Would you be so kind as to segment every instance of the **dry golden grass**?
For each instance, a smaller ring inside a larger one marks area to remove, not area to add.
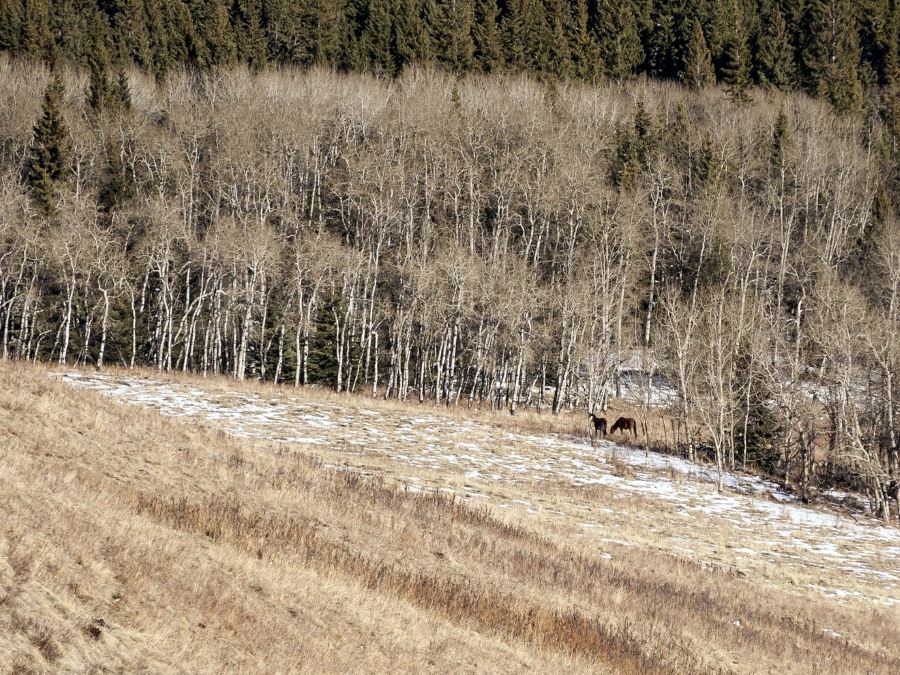
[[[0,362],[0,661],[10,672],[222,672],[537,671],[544,672],[896,672],[900,665],[900,631],[894,614],[854,605],[840,606],[809,596],[795,596],[757,576],[745,577],[723,565],[709,566],[649,546],[650,534],[632,537],[625,523],[644,530],[668,527],[664,510],[654,521],[641,520],[659,505],[617,501],[600,488],[542,487],[542,503],[591,511],[618,510],[625,543],[606,546],[613,558],[599,556],[595,542],[575,535],[572,524],[555,516],[527,518],[435,492],[410,493],[393,481],[323,467],[333,453],[283,444],[241,441],[203,425],[174,420],[48,380],[46,369]],[[386,459],[361,457],[360,466],[386,467]],[[352,403],[352,399],[308,391],[302,395]],[[541,421],[514,421],[536,432]],[[403,409],[398,403],[380,403],[380,410]],[[838,640],[823,631],[825,626],[841,631]],[[205,386],[227,388],[220,380]]]

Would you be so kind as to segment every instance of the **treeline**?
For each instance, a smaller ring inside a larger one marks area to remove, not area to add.
[[[895,0],[153,0],[0,0],[0,49],[52,62],[62,58],[87,68],[108,62],[115,68],[132,63],[159,77],[186,64],[205,70],[245,64],[257,70],[269,64],[328,67],[394,76],[410,65],[436,65],[457,73],[508,71],[596,82],[605,78],[620,81],[640,75],[681,81],[699,87],[721,82],[740,100],[746,100],[751,84],[802,90],[827,99],[839,112],[864,108],[863,92],[897,83],[899,15]]]
[[[889,121],[836,116],[811,98],[756,91],[753,104],[740,106],[716,89],[699,95],[672,83],[623,86],[545,85],[517,75],[458,78],[435,71],[410,70],[396,81],[322,71],[171,73],[163,85],[134,72],[123,81],[43,74],[36,67],[0,61],[0,125],[0,353],[4,357],[214,373],[446,403],[584,410],[603,407],[624,362],[666,377],[679,391],[673,413],[678,422],[665,441],[693,455],[701,438],[712,442],[719,467],[756,466],[797,482],[805,497],[814,485],[845,484],[865,489],[881,514],[896,494],[900,307],[900,236],[893,184],[895,136]],[[96,108],[97,91],[114,103]]]

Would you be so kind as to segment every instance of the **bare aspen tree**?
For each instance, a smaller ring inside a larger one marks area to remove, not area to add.
[[[734,434],[734,412],[736,405],[736,392],[734,388],[734,377],[737,331],[734,303],[726,282],[711,293],[696,309],[698,313],[698,338],[695,351],[691,356],[695,361],[692,397],[695,408],[708,436],[713,442],[717,472],[717,490],[722,492],[723,474],[726,467],[727,453]]]

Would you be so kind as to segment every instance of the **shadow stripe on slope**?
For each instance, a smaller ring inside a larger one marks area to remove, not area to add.
[[[278,487],[295,489],[354,504],[357,509],[383,507],[428,526],[440,521],[477,526],[476,533],[457,532],[455,536],[465,548],[468,561],[482,564],[519,583],[565,591],[602,607],[609,597],[622,591],[633,600],[629,611],[638,615],[642,633],[653,632],[655,644],[665,643],[667,653],[663,662],[681,671],[686,663],[706,670],[710,661],[702,663],[694,655],[701,645],[671,636],[674,628],[687,618],[707,631],[721,631],[722,644],[739,651],[741,642],[755,635],[761,644],[786,630],[802,639],[781,644],[786,662],[820,659],[824,662],[837,651],[864,670],[875,658],[888,671],[900,667],[900,659],[887,654],[879,655],[852,641],[829,638],[814,621],[792,617],[784,606],[768,602],[757,605],[744,601],[739,593],[717,592],[714,586],[697,587],[676,582],[686,574],[695,581],[719,576],[729,588],[743,583],[736,572],[726,568],[710,569],[701,562],[676,556],[648,553],[675,572],[672,576],[642,573],[625,565],[616,565],[564,549],[531,530],[499,521],[487,508],[459,500],[456,495],[433,491],[410,493],[386,483],[381,476],[363,476],[356,472],[326,468],[316,457],[294,455],[297,471],[279,473]],[[491,534],[491,546],[483,546],[481,533]],[[733,631],[733,618],[741,617],[741,631]],[[623,643],[634,638],[625,632],[620,636]],[[249,471],[253,462],[243,462],[242,468]]]
[[[269,545],[278,543],[298,554],[307,563],[323,571],[339,571],[357,580],[367,588],[400,596],[420,607],[439,613],[456,623],[473,622],[479,629],[534,643],[543,647],[567,652],[598,664],[609,666],[622,673],[662,673],[673,672],[656,660],[648,656],[623,629],[616,631],[574,609],[566,612],[538,606],[508,595],[493,591],[464,576],[457,580],[440,578],[371,560],[359,553],[324,539],[317,533],[315,524],[288,517],[277,518],[245,511],[233,496],[227,500],[215,495],[198,504],[183,497],[176,498],[138,492],[134,497],[133,507],[136,512],[178,529],[204,535],[212,540],[233,545],[253,555],[264,555],[257,545],[262,537]],[[678,672],[701,671],[699,664],[685,664]]]

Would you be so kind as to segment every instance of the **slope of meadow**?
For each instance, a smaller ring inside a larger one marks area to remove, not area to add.
[[[96,667],[115,672],[523,670],[641,672],[895,672],[899,666],[897,531],[776,501],[781,495],[763,483],[734,475],[730,494],[714,495],[709,481],[692,468],[607,443],[594,450],[580,439],[524,427],[524,423],[352,398],[212,381],[136,377],[133,373],[50,373],[44,368],[0,362],[0,663],[15,671],[82,671]]]

